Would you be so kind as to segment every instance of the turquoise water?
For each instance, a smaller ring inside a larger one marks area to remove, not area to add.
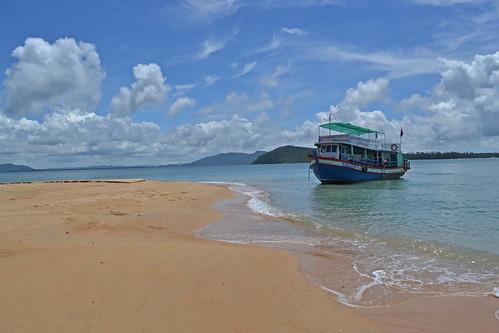
[[[444,293],[487,293],[499,285],[499,159],[471,159],[467,160],[412,161],[412,170],[401,180],[369,182],[350,185],[320,185],[311,173],[309,180],[307,164],[222,166],[212,167],[179,167],[54,171],[7,173],[0,173],[0,182],[67,179],[143,178],[157,180],[178,180],[239,183],[239,191],[248,194],[252,199],[249,204],[252,209],[264,214],[279,216],[298,223],[313,226],[315,231],[306,235],[320,240],[322,247],[329,245],[333,251],[339,245],[343,250],[348,242],[352,248],[352,258],[356,270],[380,283],[395,285],[405,290],[412,289],[421,292],[437,289]]]

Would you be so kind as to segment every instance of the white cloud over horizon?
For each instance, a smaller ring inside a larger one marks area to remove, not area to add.
[[[159,65],[153,63],[136,65],[133,69],[134,81],[128,86],[121,87],[118,95],[114,96],[107,114],[96,114],[95,105],[100,97],[100,85],[105,75],[101,67],[98,53],[93,45],[68,39],[58,40],[51,44],[41,39],[27,39],[24,45],[14,51],[15,63],[8,69],[4,86],[5,101],[0,110],[0,157],[11,162],[21,162],[37,167],[48,167],[56,165],[129,164],[162,164],[187,161],[194,153],[200,156],[230,151],[251,152],[287,144],[311,146],[316,139],[318,122],[328,114],[320,112],[317,120],[312,112],[308,118],[284,127],[272,117],[286,105],[265,91],[248,92],[230,91],[220,101],[202,109],[207,118],[194,123],[181,123],[166,129],[151,121],[134,121],[130,115],[146,105],[161,105],[167,98],[170,88]],[[477,55],[470,61],[440,59],[439,80],[428,93],[421,92],[396,101],[392,100],[390,90],[396,80],[387,77],[364,80],[347,90],[341,101],[331,108],[340,120],[383,130],[395,138],[403,127],[405,150],[499,150],[499,52],[485,55]],[[168,110],[171,116],[189,112],[198,103],[193,97],[179,96]],[[287,73],[286,68],[276,66],[266,86],[273,87],[279,84],[279,77]],[[58,68],[59,72],[49,73],[45,67],[48,62],[59,65],[62,60],[71,65]],[[380,105],[395,105],[401,110],[393,116],[379,109]],[[257,61],[243,65],[242,72],[252,72]],[[179,91],[192,89],[193,84],[176,86]]]
[[[22,46],[17,47],[11,54],[18,61],[6,70],[6,78],[4,82],[4,92],[5,98],[4,113],[20,116],[40,113],[47,107],[51,108],[64,107],[93,109],[99,103],[101,95],[100,87],[105,74],[101,67],[99,56],[93,44],[82,42],[77,43],[73,38],[61,38],[51,44],[40,38],[27,38]]]
[[[129,116],[132,113],[147,105],[158,105],[164,102],[171,88],[166,83],[166,78],[163,74],[159,65],[153,63],[148,64],[139,64],[133,67],[133,73],[135,80],[130,87],[121,87],[118,95],[114,96],[111,101],[111,115],[117,117]]]

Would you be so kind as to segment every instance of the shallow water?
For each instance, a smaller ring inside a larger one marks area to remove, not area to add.
[[[492,292],[494,287],[499,287],[499,174],[499,159],[474,159],[468,160],[417,161],[412,162],[413,169],[401,180],[369,182],[351,185],[320,185],[311,173],[309,181],[307,164],[200,167],[178,167],[0,173],[0,181],[20,181],[66,179],[141,178],[160,180],[178,180],[238,183],[230,185],[233,189],[249,197],[248,206],[255,211],[280,218],[282,224],[255,228],[225,229],[222,239],[241,242],[274,243],[295,246],[310,246],[321,253],[340,254],[350,265],[355,274],[343,280],[328,268],[327,261],[304,255],[300,250],[302,267],[315,282],[338,293],[345,303],[357,305],[377,305],[391,303],[406,297],[406,293],[479,295]]]

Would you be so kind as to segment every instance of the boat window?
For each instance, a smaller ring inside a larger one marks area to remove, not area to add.
[[[326,151],[326,146],[325,145],[320,147],[322,148],[320,149],[321,153],[325,153]]]
[[[334,145],[332,147],[332,152],[336,153],[337,151],[337,147],[338,146]]]
[[[330,145],[328,145],[327,148],[327,152],[331,152],[331,150],[332,146]]]
[[[354,146],[353,149],[353,153],[359,155],[364,155],[364,153],[365,149],[357,146]]]

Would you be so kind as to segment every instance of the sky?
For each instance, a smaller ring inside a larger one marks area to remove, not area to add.
[[[116,0],[56,1],[1,0],[0,8],[0,163],[19,163],[41,168],[46,167],[105,165],[153,165],[188,162],[214,153],[268,150],[287,144],[311,147],[318,137],[317,126],[332,114],[335,119],[385,131],[388,140],[399,141],[400,128],[404,130],[403,147],[404,151],[462,151],[499,152],[499,2],[495,0],[288,0],[224,0],[120,1]]]

